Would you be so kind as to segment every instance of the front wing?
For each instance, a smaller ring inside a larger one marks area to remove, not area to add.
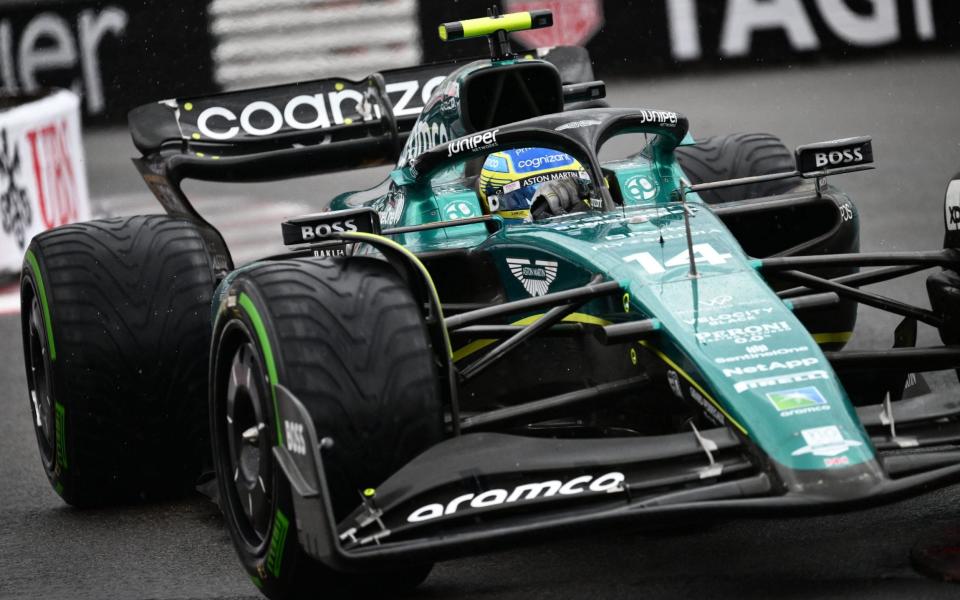
[[[359,509],[339,523],[333,516],[322,456],[333,440],[318,438],[307,409],[286,389],[277,385],[278,417],[304,432],[303,443],[274,448],[274,454],[293,489],[298,538],[306,553],[338,570],[357,571],[399,564],[436,561],[492,550],[520,542],[530,542],[623,522],[660,526],[674,519],[698,516],[781,516],[834,512],[893,500],[932,487],[960,480],[960,434],[952,420],[960,415],[960,405],[946,397],[933,394],[878,406],[857,409],[879,453],[881,461],[844,468],[796,474],[803,491],[787,493],[774,475],[767,459],[726,428],[650,437],[562,440],[489,433],[465,433],[430,448],[384,482],[378,490],[358,491]],[[901,422],[901,435],[889,427],[886,410]],[[910,430],[911,424],[930,422],[934,414],[934,426]]]

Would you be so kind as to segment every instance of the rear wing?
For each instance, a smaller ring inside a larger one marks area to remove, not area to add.
[[[427,100],[449,74],[464,63],[455,61],[378,72],[362,80],[332,78],[204,96],[171,99],[134,108],[128,118],[133,142],[147,162],[163,167],[172,180],[192,178],[220,181],[244,181],[269,180],[394,163]],[[561,47],[537,53],[560,70],[566,102],[575,102],[602,96],[602,84],[594,81],[588,52],[580,47]]]

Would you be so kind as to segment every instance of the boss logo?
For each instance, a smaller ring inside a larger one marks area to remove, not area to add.
[[[807,145],[797,148],[797,161],[800,172],[806,176],[816,176],[821,172],[845,168],[866,166],[872,164],[874,160],[871,141],[869,137],[859,137]]]
[[[334,233],[357,232],[358,228],[354,220],[352,219],[340,222],[324,223],[313,225],[304,225],[300,226],[301,235],[303,240],[311,240],[320,237],[325,237]]]
[[[339,234],[360,233],[372,233],[376,234],[380,232],[380,225],[379,216],[373,208],[366,207],[355,209],[349,209],[301,216],[281,223],[281,230],[284,244],[289,246],[304,244],[323,244],[326,248],[336,241],[326,239]]]
[[[861,148],[854,148],[840,151],[822,152],[815,153],[815,164],[817,168],[821,168],[829,166],[835,166],[859,163],[865,159]]]
[[[284,425],[286,443],[288,451],[302,455],[306,455],[306,443],[304,435],[304,427],[302,423],[285,420]]]

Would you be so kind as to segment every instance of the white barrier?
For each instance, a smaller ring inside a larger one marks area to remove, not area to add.
[[[53,227],[91,218],[80,125],[79,98],[71,92],[62,90],[4,109],[0,108],[0,276],[19,272],[26,247],[33,235]],[[12,99],[0,99],[1,104]]]

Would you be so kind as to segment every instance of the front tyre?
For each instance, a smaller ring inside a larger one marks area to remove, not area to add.
[[[283,424],[276,419],[274,385],[283,384],[309,410],[319,437],[330,437],[335,445],[324,457],[335,518],[342,521],[359,503],[359,490],[377,486],[407,461],[443,438],[442,407],[434,359],[421,310],[407,288],[388,264],[371,258],[294,259],[254,265],[228,277],[215,324],[211,358],[211,431],[221,506],[239,558],[256,585],[270,598],[352,597],[368,588],[394,593],[417,586],[428,575],[431,565],[416,565],[393,572],[356,575],[337,572],[309,557],[298,544],[292,492],[271,453],[284,438]]]

